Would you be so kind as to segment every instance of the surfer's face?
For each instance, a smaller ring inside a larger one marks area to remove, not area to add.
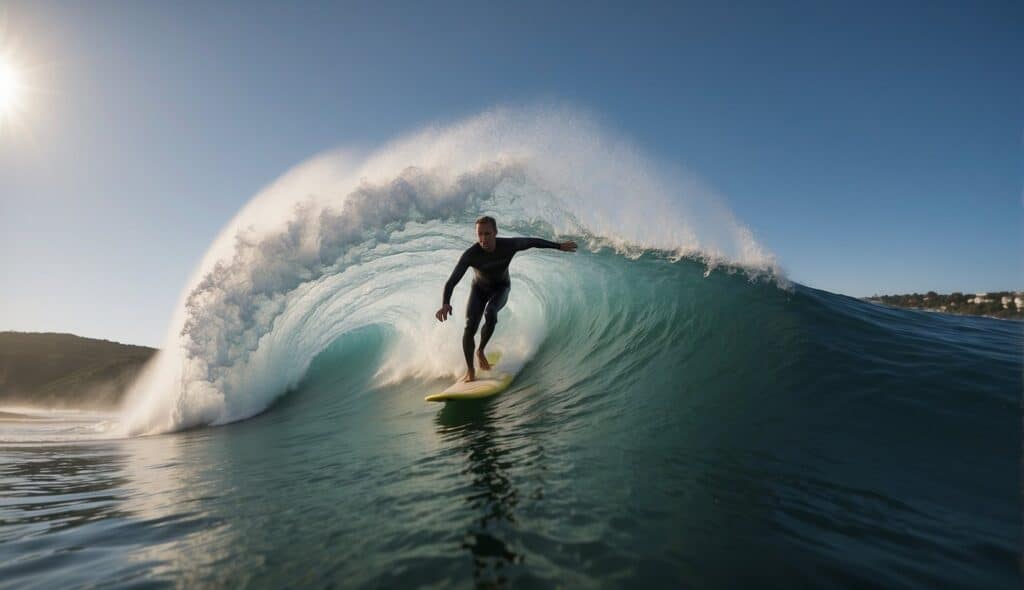
[[[484,250],[490,252],[495,249],[496,241],[496,232],[493,226],[487,223],[476,224],[476,227],[478,242]]]

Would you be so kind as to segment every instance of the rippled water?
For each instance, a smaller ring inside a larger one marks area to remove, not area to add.
[[[1016,588],[1020,586],[1021,323],[892,310],[799,286],[790,291],[721,272],[705,278],[700,264],[652,259],[629,261],[610,255],[589,260],[604,278],[631,273],[620,298],[614,289],[582,291],[566,305],[547,304],[550,332],[509,391],[489,400],[441,404],[423,403],[422,396],[447,383],[412,378],[381,386],[376,373],[392,350],[388,326],[372,326],[346,334],[320,353],[299,386],[265,412],[242,422],[150,437],[107,439],[102,417],[60,417],[55,421],[0,421],[0,582],[4,587],[173,586],[496,587],[758,587]]]

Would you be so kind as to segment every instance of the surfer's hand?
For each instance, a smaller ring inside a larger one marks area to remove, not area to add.
[[[559,246],[560,250],[570,252],[575,252],[577,248],[577,244],[573,241],[562,242]]]
[[[436,312],[435,316],[439,321],[444,322],[447,318],[452,312],[452,305],[445,304]]]

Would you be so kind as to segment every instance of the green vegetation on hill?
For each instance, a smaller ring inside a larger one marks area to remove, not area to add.
[[[995,292],[971,294],[956,292],[951,294],[943,295],[931,291],[923,294],[917,293],[902,295],[874,295],[866,300],[896,307],[922,309],[964,315],[976,315],[1015,319],[1024,319],[1024,292]]]
[[[0,332],[0,405],[57,408],[78,408],[111,409],[119,404],[127,388],[143,366],[155,353],[156,349],[76,336],[72,334]]]

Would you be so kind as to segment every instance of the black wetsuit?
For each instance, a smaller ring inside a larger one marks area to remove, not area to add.
[[[448,306],[455,286],[471,266],[475,273],[467,306],[466,323],[463,338],[463,346],[467,367],[473,367],[474,338],[482,316],[487,320],[482,330],[480,348],[484,349],[494,331],[497,319],[497,313],[507,302],[510,286],[508,267],[515,253],[532,248],[560,248],[560,244],[538,238],[496,238],[496,245],[493,252],[486,252],[478,242],[464,252],[444,288],[443,303]]]

